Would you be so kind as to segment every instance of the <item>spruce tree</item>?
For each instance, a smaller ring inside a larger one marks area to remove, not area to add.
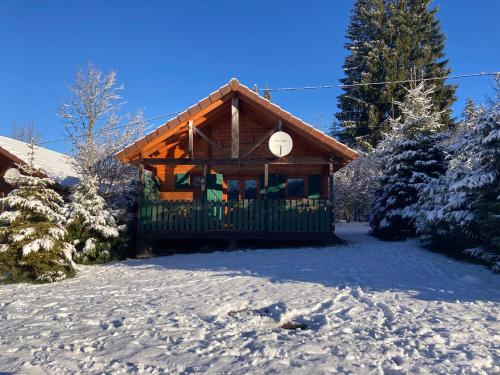
[[[388,53],[388,47],[384,40],[384,24],[386,20],[384,0],[356,0],[346,35],[348,41],[344,47],[349,50],[349,54],[345,59],[343,69],[346,77],[340,80],[343,85],[356,85],[344,88],[344,93],[339,96],[339,106],[340,111],[336,116],[344,128],[340,140],[353,146],[357,143],[365,149],[369,149],[381,139],[381,125],[389,114],[391,102],[386,103],[383,99],[383,92],[380,87],[371,85],[361,86],[355,84],[385,81],[385,74],[381,61],[384,55]]]
[[[77,185],[70,197],[70,201],[66,207],[66,222],[71,238],[76,249],[74,258],[76,262],[85,263],[98,263],[108,261],[114,246],[118,246],[119,238],[119,230],[112,212],[108,208],[104,199],[99,194],[97,184],[95,180],[91,178],[86,178]]]
[[[474,225],[471,231],[476,234],[473,239],[477,240],[478,248],[466,249],[466,252],[490,262],[495,270],[500,271],[500,105],[497,101],[495,105],[477,117],[477,123],[473,130],[471,139],[465,151],[469,154],[474,156],[472,167],[466,176],[451,185],[451,190],[465,193],[470,198],[469,202],[474,219]]]
[[[452,184],[463,179],[472,172],[475,156],[470,152],[471,145],[478,141],[474,135],[474,128],[477,123],[477,118],[482,110],[469,100],[462,115],[463,119],[455,126],[449,129],[444,138],[442,145],[448,161],[446,173],[438,178],[431,181],[424,188],[419,201],[420,213],[417,219],[417,231],[423,244],[431,248],[443,251],[460,252],[469,246],[474,246],[477,229],[475,216],[473,212],[472,197],[469,191],[451,188]]]
[[[75,265],[72,260],[73,247],[65,240],[67,233],[63,225],[64,217],[62,213],[63,198],[52,188],[54,181],[49,178],[41,177],[39,172],[34,169],[34,147],[32,143],[31,160],[28,165],[19,165],[20,176],[17,182],[17,188],[2,199],[6,206],[6,210],[0,216],[0,278],[9,281],[23,280],[52,282],[59,281],[71,276],[75,273]]]
[[[380,181],[380,187],[375,194],[375,198],[370,215],[370,224],[375,235],[385,239],[402,239],[414,236],[416,232],[415,223],[420,210],[418,204],[420,193],[426,185],[444,173],[446,169],[446,164],[440,143],[441,137],[438,132],[442,126],[439,120],[439,114],[434,111],[432,103],[432,89],[425,89],[424,84],[420,83],[416,87],[409,89],[405,102],[397,103],[402,113],[401,119],[392,121],[393,128],[382,146],[384,171]]]
[[[500,107],[498,103],[487,109],[478,107],[469,101],[466,107],[464,119],[457,127],[450,132],[448,151],[450,162],[446,174],[436,182],[427,186],[421,198],[422,211],[417,224],[419,233],[425,244],[437,250],[459,253],[464,251],[491,264],[495,270],[500,271]]]
[[[345,47],[351,52],[346,58],[343,66],[346,77],[340,81],[345,85],[374,82],[389,82],[445,76],[449,74],[448,61],[444,59],[444,36],[440,30],[440,23],[436,16],[437,8],[430,9],[430,0],[357,0],[346,37],[349,41]],[[403,101],[406,94],[404,86],[398,83],[388,83],[383,85],[363,86],[347,86],[339,97],[339,112],[337,116],[345,129],[340,139],[350,144],[357,143],[366,148],[375,147],[389,128],[389,117],[400,117],[400,110],[394,103]],[[440,113],[443,128],[450,123],[450,107],[455,99],[455,86],[445,84],[444,80],[434,80],[433,84],[432,103],[436,111]]]

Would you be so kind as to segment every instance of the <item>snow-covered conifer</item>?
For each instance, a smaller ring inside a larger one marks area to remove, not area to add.
[[[426,196],[433,197],[427,199],[428,205],[418,221],[418,231],[426,244],[438,249],[459,252],[464,251],[470,255],[481,259],[493,265],[494,269],[500,270],[500,105],[496,103],[488,109],[468,106],[465,118],[452,133],[448,149],[449,159],[449,167],[445,175],[433,184],[426,188]]]
[[[385,169],[380,180],[380,187],[376,193],[370,216],[370,223],[374,235],[387,239],[403,239],[415,235],[415,221],[419,213],[419,206],[418,202],[420,193],[427,184],[441,176],[446,171],[446,164],[440,141],[440,132],[443,127],[439,119],[441,115],[433,110],[432,99],[432,89],[426,89],[422,83],[410,89],[404,102],[399,104],[403,117],[392,121],[392,129],[381,146],[383,164]]]
[[[443,145],[448,163],[446,173],[431,181],[423,190],[420,200],[420,214],[417,219],[417,231],[424,245],[444,251],[452,251],[473,245],[475,216],[472,211],[472,199],[469,192],[450,188],[453,183],[462,179],[470,173],[476,156],[470,153],[470,146],[477,141],[474,135],[473,130],[477,122],[477,117],[484,111],[468,99],[463,115],[463,120],[448,131],[443,141]]]
[[[467,252],[493,264],[493,268],[500,272],[500,103],[498,102],[478,117],[465,151],[471,158],[471,167],[463,177],[452,182],[450,188],[451,192],[469,197],[467,202],[474,224],[470,230],[472,236],[472,240],[476,240],[479,246]],[[457,214],[453,210],[451,214]]]
[[[32,152],[30,164],[26,165],[19,165],[20,176],[15,189],[2,199],[6,207],[6,211],[0,214],[0,277],[5,280],[24,280],[53,282],[61,280],[71,276],[75,273],[75,265],[72,260],[73,246],[65,241],[67,233],[63,225],[64,219],[62,206],[64,202],[60,195],[51,187],[55,184],[51,179],[42,177],[34,168],[34,146],[32,143],[31,148]]]
[[[108,260],[110,256],[110,252],[113,246],[117,245],[119,237],[119,228],[116,223],[112,212],[108,209],[104,199],[99,195],[97,183],[94,179],[88,178],[82,180],[75,188],[66,207],[66,217],[68,229],[76,247],[75,261],[86,263],[102,262]]]

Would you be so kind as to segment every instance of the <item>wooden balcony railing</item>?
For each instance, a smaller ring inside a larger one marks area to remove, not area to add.
[[[206,232],[266,232],[329,233],[333,232],[333,206],[329,200],[301,199],[271,200],[254,200],[222,201],[218,202],[197,200],[191,201],[155,201],[143,202],[141,206],[139,229],[139,233],[183,232],[187,233]]]

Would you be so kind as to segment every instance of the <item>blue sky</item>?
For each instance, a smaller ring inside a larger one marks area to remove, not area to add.
[[[58,106],[67,95],[67,87],[78,67],[84,67],[89,60],[105,71],[116,69],[119,81],[125,84],[126,112],[143,108],[146,118],[184,109],[234,77],[251,87],[256,82],[262,89],[266,84],[272,87],[336,84],[342,76],[341,66],[346,52],[343,47],[352,1],[340,0],[297,1],[293,0],[225,1],[80,1],[39,1],[1,0],[0,5],[0,37],[2,48],[0,59],[0,135],[8,135],[13,122],[20,124],[33,120],[46,140],[64,136],[62,123],[56,114]],[[441,0],[434,3],[440,7],[439,15],[447,40],[446,51],[454,74],[500,70],[500,46],[498,42],[500,0]],[[339,89],[273,93],[273,101],[306,121],[320,123],[335,112]],[[466,96],[480,101],[492,93],[490,78],[469,78],[460,80],[459,99],[454,108],[456,114],[460,112]],[[47,146],[63,152],[68,146],[60,141]]]

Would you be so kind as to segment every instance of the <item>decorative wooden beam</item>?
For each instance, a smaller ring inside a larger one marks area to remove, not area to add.
[[[269,223],[267,219],[269,216],[268,212],[269,208],[269,201],[268,203],[269,195],[269,188],[268,190],[269,182],[269,164],[265,163],[267,164],[264,164],[264,216],[266,219],[264,223],[264,227],[266,231],[268,228]]]
[[[197,134],[201,136],[210,146],[219,150],[219,152],[223,154],[224,152],[223,148],[221,147],[210,139],[203,131],[195,127],[192,127],[193,131]]]
[[[239,102],[237,94],[233,94],[231,104],[231,158],[239,158],[239,123],[240,125],[239,118]]]
[[[202,127],[208,120],[212,120],[216,119],[229,109],[224,105],[217,108],[208,114],[205,114],[204,116],[193,119],[193,128],[199,128],[203,130]],[[180,125],[178,129],[167,137],[164,141],[170,140],[174,141],[178,140],[182,140],[188,137],[188,122],[184,125]],[[146,155],[150,155],[160,150],[166,145],[162,142],[142,152]]]
[[[264,164],[279,165],[325,165],[334,164],[329,160],[319,157],[303,157],[301,158],[249,158],[245,159],[241,158],[236,159],[230,158],[213,159],[197,158],[181,158],[177,159],[171,158],[147,158],[141,160],[144,165],[236,165],[234,166],[243,165],[260,165]],[[138,164],[138,162],[134,162],[134,164]]]
[[[267,133],[249,150],[242,156],[242,158],[246,158],[247,157],[254,151],[264,142],[279,128],[277,127],[272,129]]]
[[[328,199],[330,203],[331,206],[330,206],[332,222],[331,224],[332,226],[332,233],[334,232],[335,228],[335,220],[334,213],[335,215],[334,198],[334,165],[331,161],[329,164],[328,186]]]
[[[132,152],[126,156],[130,159],[136,158],[138,154],[142,152],[143,155],[149,155],[154,152],[157,146],[170,136],[184,127],[185,130],[187,123],[186,118],[182,121],[175,121],[173,126],[168,126],[166,130],[163,130],[161,135],[159,135],[139,149]],[[219,99],[214,101],[198,112],[190,117],[189,119],[194,121],[194,125],[196,125],[197,120],[203,117],[209,113],[222,106],[228,99],[227,95]],[[169,123],[165,124],[168,125]]]
[[[193,125],[193,121],[191,120],[189,121],[188,122],[189,141],[188,151],[189,157],[192,158],[194,157],[193,146]]]
[[[266,163],[264,166],[264,183],[265,195],[265,199],[268,199],[268,193],[269,175],[269,164]]]

